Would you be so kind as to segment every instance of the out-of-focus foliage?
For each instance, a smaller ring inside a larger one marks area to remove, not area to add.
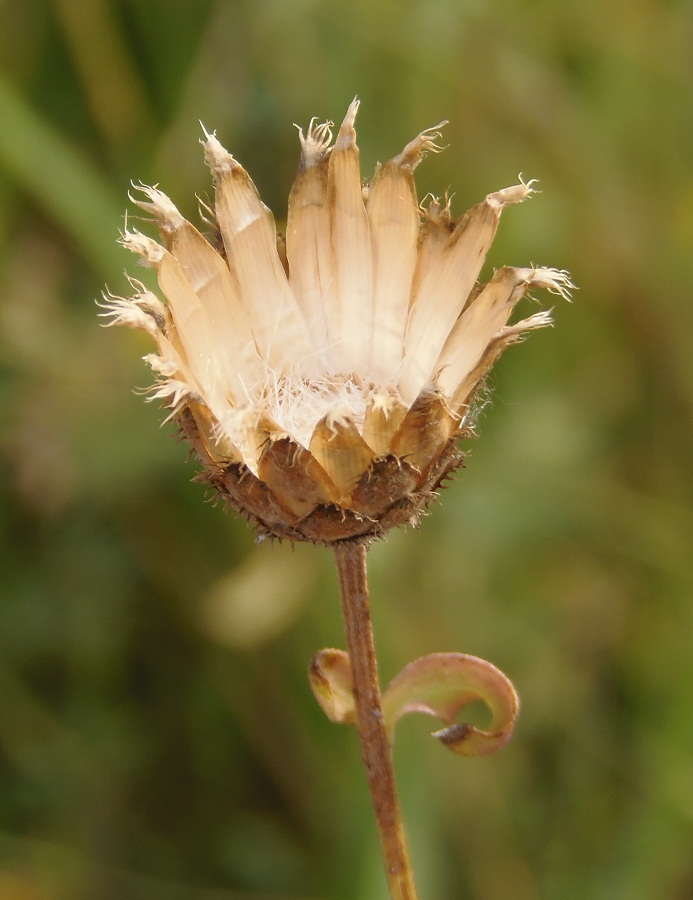
[[[104,283],[119,293],[132,260],[115,245],[130,179],[159,183],[189,216],[211,186],[198,143],[200,119],[242,161],[281,220],[299,152],[292,123],[341,116],[353,94],[362,96],[359,138],[365,170],[394,154],[421,129],[447,117],[448,150],[419,168],[420,192],[454,190],[456,213],[523,174],[541,179],[542,195],[506,213],[489,264],[566,266],[582,289],[573,305],[556,308],[556,326],[508,352],[493,376],[494,403],[483,412],[469,463],[418,533],[400,531],[370,553],[375,624],[384,681],[414,657],[436,651],[462,651],[490,659],[512,677],[524,701],[516,736],[499,755],[460,760],[429,738],[426,720],[409,719],[399,729],[396,762],[422,897],[434,900],[683,900],[693,895],[693,511],[693,396],[691,264],[693,245],[693,24],[689,4],[649,0],[429,0],[422,2],[285,0],[6,0],[0,3],[0,490],[0,898],[11,900],[375,900],[386,893],[354,731],[328,723],[310,693],[305,666],[318,647],[343,645],[330,554],[310,547],[257,546],[245,525],[206,502],[182,447],[159,424],[162,415],[131,392],[151,378],[138,358],[150,348],[140,335],[98,328],[93,301]]]

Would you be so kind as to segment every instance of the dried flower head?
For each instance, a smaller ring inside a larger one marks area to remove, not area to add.
[[[213,233],[207,238],[182,216],[168,197],[155,187],[137,187],[145,198],[134,202],[154,218],[163,243],[126,228],[121,243],[155,269],[166,304],[135,281],[136,295],[128,299],[106,296],[106,308],[110,321],[149,331],[159,352],[145,357],[159,378],[150,395],[165,402],[199,457],[207,480],[264,534],[322,543],[377,536],[396,524],[415,522],[444,478],[463,458],[457,442],[470,431],[470,410],[481,381],[501,351],[530,330],[551,324],[550,313],[542,311],[512,325],[507,322],[516,303],[533,286],[566,297],[572,286],[565,272],[543,268],[500,268],[483,287],[477,281],[504,207],[524,200],[534,192],[529,181],[492,193],[459,219],[452,219],[449,202],[430,198],[420,207],[412,173],[427,151],[438,151],[439,126],[421,133],[362,186],[354,126],[358,100],[353,101],[333,143],[332,124],[311,122],[306,134],[300,129],[301,163],[289,197],[286,241],[277,238],[273,217],[261,201],[249,175],[212,134],[205,133],[204,153],[215,182],[215,207],[202,209]]]

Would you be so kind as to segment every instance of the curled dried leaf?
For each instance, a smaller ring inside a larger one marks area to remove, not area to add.
[[[309,681],[317,701],[329,719],[335,723],[355,724],[356,718],[351,667],[348,655],[345,651],[336,649],[323,649],[314,656],[309,667]]]
[[[438,718],[447,726],[433,735],[453,751],[461,755],[472,756],[485,755],[502,747],[511,737],[519,708],[519,700],[512,684],[504,674],[489,662],[476,657],[458,653],[436,653],[418,659],[406,666],[392,681],[383,694],[383,714],[391,739],[398,720],[407,713],[421,712]],[[477,700],[482,700],[492,714],[489,728],[481,729],[469,724],[458,724],[455,720],[462,709]]]

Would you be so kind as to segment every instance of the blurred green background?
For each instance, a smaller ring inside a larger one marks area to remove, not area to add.
[[[581,289],[573,305],[558,303],[555,326],[507,353],[492,375],[494,403],[484,410],[468,464],[418,531],[399,531],[370,553],[374,619],[384,681],[417,655],[454,649],[487,657],[511,676],[524,702],[516,737],[499,755],[477,760],[458,759],[429,738],[431,721],[411,716],[399,728],[396,763],[422,900],[686,900],[693,897],[693,464],[693,307],[690,284],[693,224],[693,17],[690,3],[646,0],[430,0],[423,2],[296,0],[0,0],[0,587],[0,899],[22,900],[383,900],[386,892],[354,730],[328,724],[309,694],[305,667],[317,648],[343,645],[335,578],[327,550],[258,545],[246,525],[209,503],[159,411],[132,392],[152,379],[139,358],[150,346],[139,333],[99,329],[94,302],[103,285],[126,293],[125,268],[142,275],[116,241],[131,178],[159,184],[190,217],[211,186],[198,141],[201,119],[249,170],[280,221],[299,154],[294,122],[341,117],[354,93],[362,98],[358,136],[366,175],[425,127],[448,117],[446,153],[428,158],[417,172],[419,192],[453,190],[455,214],[523,174],[541,179],[541,195],[506,213],[488,263],[568,267]]]

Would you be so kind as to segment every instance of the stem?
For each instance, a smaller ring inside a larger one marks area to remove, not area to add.
[[[357,542],[345,541],[333,545],[338,575],[348,654],[350,661],[357,720],[362,752],[372,803],[375,813],[390,893],[392,900],[417,900],[416,891],[395,783],[390,742],[384,725],[370,612],[366,562],[366,545]]]

